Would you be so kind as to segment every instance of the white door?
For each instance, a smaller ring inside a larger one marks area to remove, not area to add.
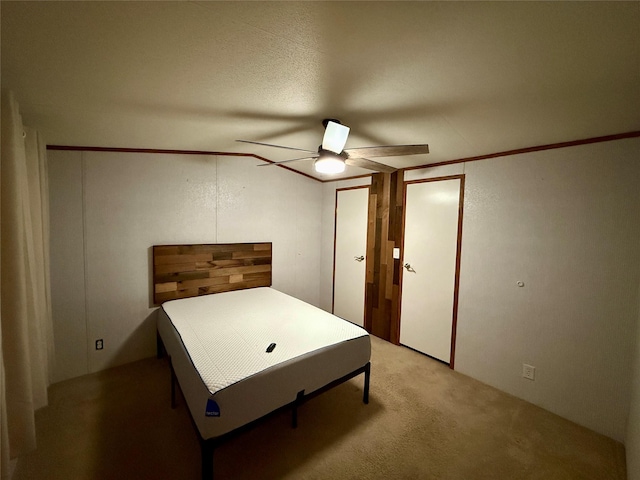
[[[454,314],[454,298],[456,278],[456,262],[458,251],[458,230],[462,179],[458,178],[410,183],[406,185],[402,286],[400,330],[400,343],[415,349],[447,363],[451,362],[452,329]]]
[[[364,313],[366,260],[365,262],[367,237],[369,188],[342,189],[336,191],[336,208],[334,264],[334,284],[333,313],[338,316],[361,326],[364,326]]]

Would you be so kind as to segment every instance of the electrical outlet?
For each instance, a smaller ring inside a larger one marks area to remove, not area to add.
[[[523,377],[533,381],[534,379],[535,381],[535,367],[527,364],[523,364],[523,368],[522,375]]]
[[[95,343],[95,349],[98,350],[102,350],[104,346],[104,344],[103,339],[97,339]]]

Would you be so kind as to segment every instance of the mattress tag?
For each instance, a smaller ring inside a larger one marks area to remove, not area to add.
[[[208,398],[206,407],[205,416],[210,417],[219,417],[220,415],[220,408],[216,401]]]

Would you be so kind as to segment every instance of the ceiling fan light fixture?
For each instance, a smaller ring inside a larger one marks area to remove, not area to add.
[[[335,174],[344,172],[345,168],[345,164],[344,159],[337,156],[324,154],[314,161],[314,165],[315,171],[319,173],[331,174]]]

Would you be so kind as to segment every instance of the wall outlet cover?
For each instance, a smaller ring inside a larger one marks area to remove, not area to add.
[[[523,364],[522,376],[530,380],[535,380],[535,367],[531,365],[525,364]]]

